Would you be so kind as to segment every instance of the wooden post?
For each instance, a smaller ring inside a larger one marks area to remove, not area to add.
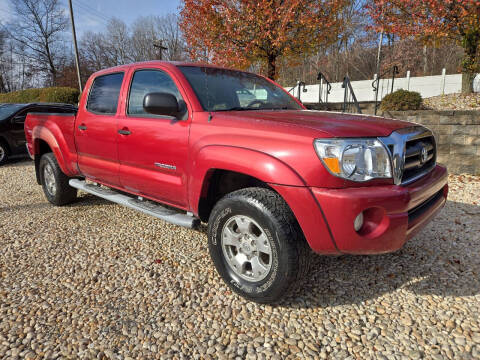
[[[445,93],[445,89],[446,77],[446,70],[444,67],[442,70],[442,95],[446,94]]]
[[[320,79],[319,90],[319,104],[322,103],[322,92],[323,78]]]

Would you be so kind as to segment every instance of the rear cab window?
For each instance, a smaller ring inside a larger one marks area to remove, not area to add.
[[[124,76],[123,72],[101,75],[95,78],[90,91],[86,107],[88,111],[97,114],[111,115],[116,114],[120,92]]]

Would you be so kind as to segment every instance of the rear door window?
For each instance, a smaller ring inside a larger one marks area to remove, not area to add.
[[[99,114],[115,114],[117,110],[118,100],[124,75],[123,73],[115,73],[113,74],[103,75],[96,78],[93,83],[87,102],[87,110]]]

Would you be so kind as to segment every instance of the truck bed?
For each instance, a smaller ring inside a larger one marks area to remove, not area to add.
[[[74,138],[75,128],[76,111],[68,113],[29,113],[25,121],[25,131],[27,143],[27,147],[30,154],[37,154],[46,141],[41,139],[52,139],[49,141],[51,148],[53,143],[54,144],[52,149],[57,159],[62,159],[59,163],[64,173],[70,176],[74,176],[79,174],[77,163],[77,156]]]

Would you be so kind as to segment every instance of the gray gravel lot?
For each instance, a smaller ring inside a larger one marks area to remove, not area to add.
[[[56,208],[47,203],[40,187],[35,184],[33,164],[29,161],[19,161],[0,168],[0,358],[149,358],[272,358],[407,359],[480,358],[480,177],[450,176],[451,191],[448,204],[435,221],[397,253],[377,256],[311,257],[313,268],[303,288],[295,295],[276,307],[250,303],[232,294],[216,273],[209,259],[205,229],[193,231],[177,227],[85,194],[72,206]]]

